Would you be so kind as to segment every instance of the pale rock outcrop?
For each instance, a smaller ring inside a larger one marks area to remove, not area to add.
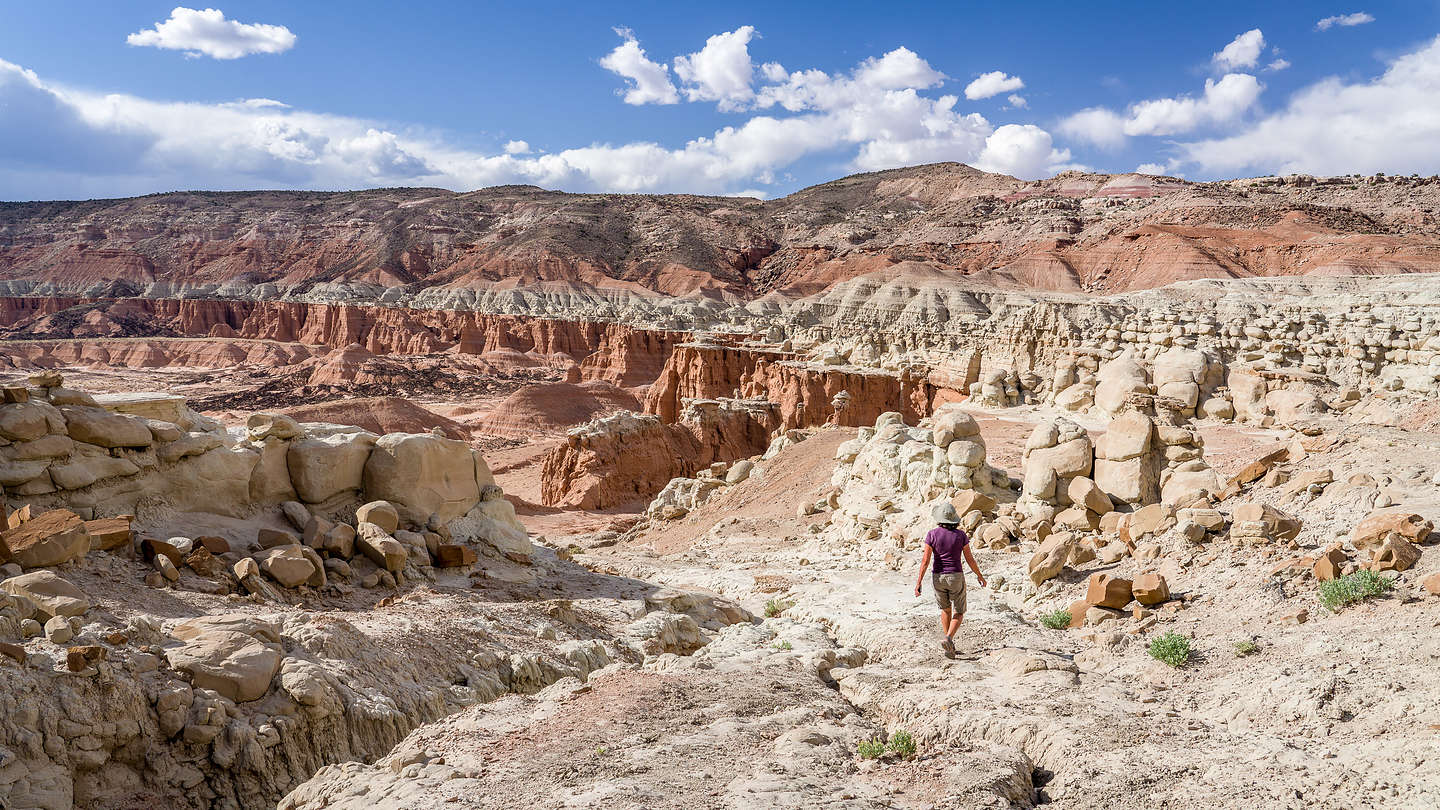
[[[280,667],[282,655],[275,648],[245,633],[226,629],[210,629],[196,635],[181,646],[167,652],[172,667],[189,675],[194,686],[213,690],[229,700],[240,703],[256,700],[264,696]]]
[[[1174,347],[1154,358],[1151,375],[1156,395],[1175,399],[1181,403],[1181,411],[1193,415],[1204,394],[1218,382],[1218,365],[1203,353],[1197,350]]]
[[[1037,425],[1027,441],[1023,455],[1022,498],[1029,502],[1041,502],[1070,505],[1068,490],[1071,479],[1091,476],[1094,456],[1093,446],[1087,430],[1070,420],[1060,417]]]
[[[524,528],[516,516],[514,506],[504,498],[501,488],[493,484],[482,488],[480,502],[465,515],[448,523],[448,529],[456,542],[482,543],[493,549],[500,555],[515,562],[529,563],[534,553],[534,549]]]
[[[1105,414],[1113,415],[1119,413],[1132,393],[1153,393],[1147,373],[1137,360],[1132,352],[1126,351],[1119,356],[1101,365],[1097,374],[1097,383],[1095,391],[1095,404]]]
[[[68,510],[58,509],[44,512],[23,523],[0,533],[0,562],[13,562],[26,569],[54,566],[82,558],[90,551],[90,538],[82,518]]]
[[[377,566],[386,571],[395,572],[403,570],[410,554],[401,543],[379,526],[369,523],[360,523],[356,530],[356,548]]]
[[[667,423],[660,417],[620,412],[569,430],[566,441],[545,457],[542,469],[542,500],[546,505],[588,509],[602,508],[654,497],[675,478],[689,478],[716,463],[729,462],[759,454],[769,448],[771,433],[780,425],[773,403],[743,400],[688,399],[674,422]]]
[[[299,545],[281,545],[260,551],[253,556],[262,571],[284,587],[293,588],[306,583],[319,573],[323,576],[323,566],[318,564],[303,552],[309,550]]]
[[[966,490],[999,493],[1009,484],[1006,475],[985,463],[985,447],[974,419],[957,405],[948,405],[918,428],[907,427],[898,412],[882,414],[873,428],[861,428],[858,436],[837,448],[837,468],[830,482],[838,491],[831,527],[848,546],[864,546],[885,537],[903,546],[914,542],[933,525],[930,508]]]
[[[292,441],[286,455],[292,483],[301,500],[306,503],[320,504],[346,492],[357,492],[363,487],[365,466],[379,437],[367,431],[339,432],[321,437],[308,437]]]
[[[487,468],[483,481],[478,476],[477,454],[467,443],[429,434],[388,434],[376,440],[363,469],[364,492],[368,498],[390,501],[413,523],[422,523],[430,514],[438,514],[443,522],[464,515],[479,501],[480,488],[493,483]]]
[[[77,441],[109,448],[116,447],[148,447],[154,442],[150,429],[142,419],[113,413],[102,408],[84,407],[64,407],[59,410],[64,417],[70,437]]]
[[[90,601],[79,588],[53,572],[42,570],[7,578],[0,582],[0,589],[15,597],[24,597],[33,605],[38,617],[45,620],[55,616],[82,616],[90,607]]]

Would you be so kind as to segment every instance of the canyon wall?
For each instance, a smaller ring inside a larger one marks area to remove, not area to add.
[[[30,338],[125,337],[135,336],[236,338],[335,348],[358,344],[373,354],[430,354],[446,352],[480,355],[496,352],[518,352],[544,356],[566,355],[578,363],[583,377],[626,386],[643,385],[655,379],[671,347],[684,338],[684,334],[634,328],[623,324],[448,310],[422,310],[385,306],[336,305],[296,302],[153,298],[100,299],[0,297],[0,326],[10,335]],[[139,320],[148,326],[148,335],[108,329],[121,319]],[[78,308],[99,315],[77,324],[56,316]],[[72,349],[63,356],[79,356]]]

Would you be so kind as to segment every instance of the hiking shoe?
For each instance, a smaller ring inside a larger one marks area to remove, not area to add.
[[[956,649],[952,639],[947,636],[942,639],[941,645],[946,655],[952,657],[956,654]]]

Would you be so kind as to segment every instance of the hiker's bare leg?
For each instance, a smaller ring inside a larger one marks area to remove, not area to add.
[[[946,633],[947,636],[953,638],[957,632],[963,620],[964,613],[956,613],[947,624]],[[950,615],[947,613],[947,617]]]
[[[942,610],[940,620],[940,630],[943,635],[950,635],[947,632],[951,623],[951,614],[949,610]]]

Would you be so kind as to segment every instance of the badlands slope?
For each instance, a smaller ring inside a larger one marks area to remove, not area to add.
[[[945,163],[850,177],[771,201],[688,196],[572,195],[514,186],[461,194],[425,188],[341,193],[184,193],[116,200],[0,205],[0,808],[630,808],[1427,807],[1440,803],[1435,627],[1440,625],[1440,407],[1440,182],[1417,178],[1265,178],[1212,183],[1071,173],[1032,183]],[[940,652],[931,597],[911,592],[931,507],[956,504],[990,586],[973,581],[956,659]],[[1384,584],[1349,603],[1328,597],[1371,574]],[[1160,638],[1191,650],[1172,667],[1149,654]]]
[[[1157,287],[1177,280],[1289,275],[1363,275],[1440,270],[1437,186],[1431,179],[1285,177],[1201,184],[1157,176],[1065,173],[1049,180],[1026,182],[956,164],[937,164],[847,177],[771,201],[690,196],[566,194],[529,187],[501,187],[460,194],[434,189],[402,189],[355,192],[173,193],[123,200],[0,204],[0,276],[15,295],[42,291],[75,295],[176,295],[189,291],[245,296],[472,302],[423,289],[484,291],[581,290],[591,295],[706,296],[747,301],[774,291],[793,297],[814,293],[845,279],[909,261],[996,285],[1021,289],[1114,292]]]

